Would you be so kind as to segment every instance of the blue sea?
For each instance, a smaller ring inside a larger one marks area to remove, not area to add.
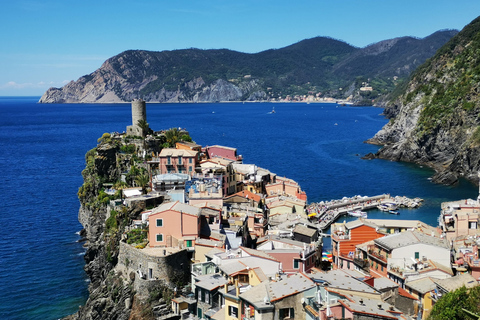
[[[84,272],[83,248],[78,232],[82,228],[77,219],[79,204],[76,194],[82,183],[81,172],[85,165],[84,154],[96,145],[97,139],[105,132],[124,131],[132,122],[130,104],[37,104],[39,97],[0,97],[0,171],[2,175],[0,190],[2,209],[0,216],[0,319],[57,319],[76,312],[87,298],[88,280]],[[371,196],[385,193],[425,199],[424,205],[418,209],[402,209],[396,219],[417,219],[436,226],[441,202],[467,198],[477,198],[479,188],[463,180],[455,188],[430,183],[431,170],[410,164],[379,160],[361,160],[361,155],[378,150],[377,146],[365,144],[387,121],[381,114],[383,109],[371,107],[343,107],[335,104],[273,103],[235,103],[203,104],[147,104],[147,120],[154,131],[176,127],[186,128],[195,142],[203,146],[216,144],[235,147],[246,163],[254,163],[275,173],[296,180],[307,194],[309,203],[359,195]],[[392,216],[378,211],[369,211],[369,218],[392,218]],[[274,106],[276,113],[271,113]]]

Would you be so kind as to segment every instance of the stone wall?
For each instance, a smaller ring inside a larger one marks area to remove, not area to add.
[[[120,247],[117,268],[124,271],[126,275],[134,272],[137,279],[142,278],[146,280],[163,280],[168,286],[173,287],[177,286],[181,284],[185,284],[189,281],[190,269],[190,258],[187,250],[182,250],[171,253],[167,247],[162,255],[151,255],[147,254],[147,250],[138,249],[124,242],[120,242]],[[157,249],[162,253],[164,249]]]

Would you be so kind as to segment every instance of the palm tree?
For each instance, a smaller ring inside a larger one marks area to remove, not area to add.
[[[170,147],[174,147],[177,141],[178,142],[180,139],[180,131],[179,129],[175,127],[176,128],[172,128],[166,131],[165,134],[166,141],[169,146]]]
[[[135,182],[137,186],[142,188],[142,193],[146,193],[146,188],[149,184],[149,178],[148,174],[144,174],[146,173],[138,175],[135,178]]]
[[[141,119],[137,121],[138,128],[139,126],[141,130],[142,128],[142,137],[146,138],[145,137],[145,136],[149,128],[149,125],[146,120],[142,119]]]

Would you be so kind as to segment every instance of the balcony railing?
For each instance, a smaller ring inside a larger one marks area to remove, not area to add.
[[[385,255],[377,252],[373,250],[368,250],[368,254],[376,259],[381,261],[387,263],[387,259]]]
[[[354,259],[353,259],[355,264],[359,266],[361,268],[365,268],[368,264],[368,259],[363,259],[358,257],[354,257]]]

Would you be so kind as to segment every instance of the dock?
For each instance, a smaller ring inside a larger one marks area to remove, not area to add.
[[[326,202],[314,203],[310,204],[307,208],[307,213],[309,217],[317,220],[317,226],[319,230],[323,231],[330,227],[330,225],[340,217],[347,214],[350,211],[358,210],[362,211],[366,211],[377,208],[377,206],[383,203],[394,203],[401,207],[408,207],[413,208],[418,207],[423,200],[418,198],[410,199],[403,196],[392,197],[388,194],[379,195],[370,197],[366,196],[357,196],[350,198],[344,198],[340,200],[334,200]]]

